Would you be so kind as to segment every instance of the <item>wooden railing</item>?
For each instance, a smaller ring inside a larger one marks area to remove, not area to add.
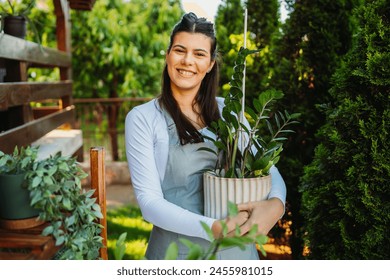
[[[65,0],[53,0],[56,18],[57,49],[44,47],[36,43],[32,42],[6,34],[0,34],[0,61],[1,75],[5,74],[4,81],[0,83],[0,150],[7,153],[12,152],[15,146],[26,146],[41,138],[49,132],[59,128],[73,129],[75,124],[75,108],[72,101],[72,72],[70,36],[69,3]],[[36,68],[59,69],[60,75],[59,81],[40,83],[42,82],[27,82],[28,68]],[[47,101],[49,105],[38,108],[31,107],[31,102],[38,102],[44,105]],[[82,157],[82,146],[76,154]]]
[[[129,97],[122,98],[79,98],[73,100],[76,107],[76,128],[83,130],[83,141],[88,146],[103,146],[106,148],[108,160],[119,161],[125,160],[124,148],[124,122],[127,113],[135,106],[151,100],[151,98]],[[85,157],[89,156],[85,153]]]

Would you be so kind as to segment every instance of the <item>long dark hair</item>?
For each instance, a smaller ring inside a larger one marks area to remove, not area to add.
[[[213,23],[209,22],[204,18],[198,18],[195,14],[190,12],[184,15],[180,21],[175,25],[170,36],[170,43],[168,49],[168,53],[170,52],[175,35],[179,32],[198,33],[204,34],[211,39],[211,59],[215,61],[214,65],[210,72],[206,74],[202,82],[199,90],[195,98],[193,106],[198,105],[200,110],[200,116],[205,125],[208,126],[214,121],[219,119],[220,115],[216,98],[219,82],[219,69],[217,57],[217,42]],[[167,65],[165,65],[163,73],[162,89],[162,93],[159,99],[161,105],[168,111],[175,123],[180,141],[182,145],[189,143],[196,143],[205,141],[201,135],[195,127],[181,111],[179,106],[172,94],[169,73],[168,75]]]

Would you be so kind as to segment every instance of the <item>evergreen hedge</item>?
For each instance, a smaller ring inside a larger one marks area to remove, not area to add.
[[[307,258],[314,259],[390,259],[390,253],[390,155],[389,151],[390,115],[390,29],[389,25],[390,15],[390,0],[369,1],[358,10],[360,30],[354,47],[333,77],[333,86],[330,93],[333,98],[333,105],[324,106],[328,122],[320,129],[318,136],[321,140],[321,144],[317,146],[313,162],[305,168],[305,174],[302,178],[300,188],[302,192],[302,213],[304,217],[306,234],[306,243],[310,252]]]
[[[270,79],[270,86],[282,90],[285,95],[278,109],[301,113],[300,125],[295,128],[296,133],[285,143],[284,155],[278,163],[278,167],[287,185],[287,195],[286,214],[283,219],[284,224],[288,223],[292,234],[288,237],[293,259],[301,259],[303,250],[304,219],[300,213],[302,196],[299,190],[300,179],[304,173],[304,166],[312,162],[315,148],[321,141],[315,136],[318,129],[326,123],[325,115],[317,108],[317,104],[328,103],[331,99],[329,92],[331,77],[352,45],[352,38],[356,28],[352,15],[354,7],[360,5],[360,0],[304,0],[300,1],[294,1],[293,10],[283,26],[283,36],[271,47],[276,57],[273,70],[274,74]]]

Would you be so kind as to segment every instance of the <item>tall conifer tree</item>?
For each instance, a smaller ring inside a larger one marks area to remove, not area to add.
[[[317,1],[305,0],[295,1],[292,7],[293,9],[283,28],[283,35],[275,45],[275,72],[271,79],[270,86],[280,89],[286,94],[280,109],[286,109],[290,112],[298,112],[302,114],[301,123],[296,135],[285,146],[285,155],[278,164],[287,184],[288,190],[288,201],[287,218],[292,221],[291,228],[293,233],[290,240],[294,258],[300,258],[303,250],[302,235],[302,217],[300,213],[301,195],[298,191],[299,180],[303,173],[303,167],[312,161],[314,149],[318,142],[315,135],[319,127],[324,124],[325,118],[318,108],[318,104],[330,102],[329,90],[330,86],[330,78],[339,64],[342,56],[348,51],[352,43],[353,25],[351,19],[351,14],[357,0],[321,0]]]
[[[305,175],[302,181],[304,219],[307,233],[307,242],[310,252],[309,257],[315,259],[390,259],[390,253],[390,143],[390,7],[390,1],[386,0],[370,1],[359,9],[360,26],[357,43],[334,76],[334,84],[330,92],[334,102],[326,111],[327,121],[320,131],[321,143],[317,148],[314,160],[305,170]]]

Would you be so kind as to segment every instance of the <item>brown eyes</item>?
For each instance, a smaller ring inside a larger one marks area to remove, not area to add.
[[[205,57],[206,55],[205,53],[201,52],[195,52],[194,55],[200,57]],[[185,53],[187,52],[183,49],[174,49],[175,52],[181,54]]]

